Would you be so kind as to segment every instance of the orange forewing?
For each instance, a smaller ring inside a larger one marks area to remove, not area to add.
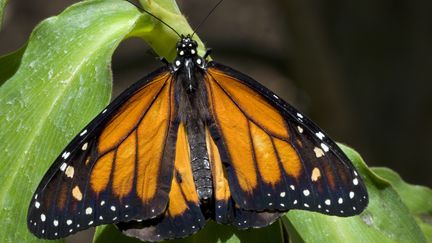
[[[151,82],[139,90],[122,106],[114,117],[108,122],[108,126],[102,132],[99,139],[99,153],[103,153],[111,149],[116,146],[127,136],[129,132],[135,129],[135,127],[140,121],[145,114],[147,110],[151,105],[154,98],[160,91],[166,82],[169,74],[163,73],[157,77]]]
[[[210,103],[213,109],[213,113],[220,127],[219,127],[224,138],[224,141],[227,147],[231,161],[235,169],[236,176],[240,186],[243,191],[250,193],[257,187],[258,183],[257,175],[256,173],[257,169],[254,162],[253,153],[252,142],[250,138],[249,127],[249,122],[247,118],[244,114],[221,88],[216,82],[212,80],[208,84],[210,96]]]
[[[112,189],[113,193],[121,198],[129,194],[132,190],[135,171],[137,171],[137,178],[136,193],[144,203],[150,201],[155,195],[157,188],[157,177],[151,177],[146,175],[157,175],[161,165],[156,161],[161,161],[167,133],[170,121],[171,111],[171,99],[167,98],[171,95],[171,83],[166,81],[168,81],[167,74],[163,74],[145,86],[130,98],[127,103],[121,107],[120,112],[112,118],[109,124],[103,131],[99,139],[98,148],[99,154],[103,151],[107,153],[100,157],[96,162],[91,174],[91,185],[94,192],[99,193],[107,189],[112,174]]]
[[[121,198],[127,195],[131,192],[133,186],[133,182],[136,168],[135,169],[136,151],[136,131],[135,131],[129,135],[119,147],[116,154],[115,167],[113,178],[113,193]]]
[[[282,175],[279,169],[279,164],[277,154],[273,146],[271,137],[267,134],[261,129],[252,123],[250,123],[251,133],[253,140],[254,149],[257,166],[263,181],[270,184],[274,185],[280,182]]]
[[[138,148],[137,183],[137,192],[139,197],[145,202],[147,202],[153,198],[156,192],[158,177],[153,175],[158,175],[161,164],[159,163],[155,163],[155,161],[161,161],[165,146],[165,142],[167,135],[170,122],[171,108],[171,99],[169,99],[171,90],[171,85],[165,85],[160,94],[160,98],[155,100],[150,108],[137,128]]]
[[[230,191],[239,206],[246,209],[262,210],[266,208],[282,209],[287,205],[272,195],[286,195],[286,191],[289,187],[288,181],[297,180],[302,172],[302,165],[298,153],[290,144],[289,130],[284,119],[277,109],[271,105],[258,93],[240,81],[217,70],[209,68],[206,80],[211,111],[217,130],[222,142],[216,145],[218,150],[226,152],[226,161],[222,161],[231,165],[227,171]],[[219,175],[215,180],[215,184],[224,177]],[[210,140],[210,151],[212,148],[212,140]],[[264,196],[265,200],[257,199]]]
[[[115,153],[114,151],[113,151],[106,154],[96,161],[92,171],[90,181],[92,189],[97,193],[99,193],[105,190],[109,182]]]
[[[275,136],[286,139],[290,136],[286,128],[284,120],[277,110],[261,97],[262,96],[245,85],[238,81],[233,82],[233,77],[225,74],[215,69],[210,68],[208,73],[213,77],[213,81],[217,82],[223,90],[225,90],[232,100],[251,120],[259,125],[268,132]]]

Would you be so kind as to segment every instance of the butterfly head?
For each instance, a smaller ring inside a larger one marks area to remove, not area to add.
[[[204,69],[206,64],[203,58],[199,56],[197,51],[198,43],[192,39],[191,34],[186,36],[181,36],[181,38],[177,44],[177,56],[173,63],[173,70],[176,71],[184,67],[188,73],[189,78],[190,77],[194,66],[199,68]]]
[[[197,55],[197,49],[198,45],[196,41],[192,39],[190,35],[186,35],[188,36],[182,36],[180,40],[177,44],[177,55],[180,57],[192,57]]]

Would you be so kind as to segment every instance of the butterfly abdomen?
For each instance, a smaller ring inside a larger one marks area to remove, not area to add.
[[[179,119],[181,123],[185,124],[189,146],[190,160],[195,185],[199,199],[204,203],[213,197],[212,175],[206,143],[205,134],[205,127],[209,117],[207,97],[203,79],[203,74],[199,67],[193,65],[193,62],[187,62],[192,63],[191,66],[185,66],[184,69],[179,70],[177,74],[175,89]],[[189,75],[193,72],[193,77]],[[192,71],[188,69],[194,69]]]
[[[193,175],[197,192],[200,200],[209,200],[212,196],[212,174],[206,145],[204,129],[202,126],[198,126],[188,125],[187,130],[189,140],[190,154],[192,170]]]

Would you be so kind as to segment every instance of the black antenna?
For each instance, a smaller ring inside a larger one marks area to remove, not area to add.
[[[173,28],[165,22],[158,17],[154,15],[150,12],[146,10],[142,7],[128,0],[127,1],[136,7],[143,12],[144,12],[148,14],[154,18],[159,21],[172,30],[181,38],[182,36]]]
[[[195,28],[191,36],[192,38],[194,35],[201,26],[208,18],[215,10],[224,0],[219,0],[219,1],[210,11],[197,27]]]

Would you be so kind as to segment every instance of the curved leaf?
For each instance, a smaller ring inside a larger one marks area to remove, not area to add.
[[[49,18],[36,27],[30,38],[18,70],[0,89],[0,159],[0,182],[0,216],[2,223],[0,230],[0,242],[34,242],[38,240],[28,232],[26,224],[26,214],[31,195],[40,179],[51,163],[71,138],[109,102],[111,91],[111,75],[110,64],[112,53],[119,43],[133,28],[141,15],[137,9],[125,1],[106,0],[104,1],[86,1],[72,6],[56,17]]]
[[[423,186],[413,185],[407,183],[395,172],[387,168],[372,168],[372,171],[389,182],[397,192],[403,202],[408,208],[416,220],[421,229],[428,240],[428,242],[432,242],[432,189]]]
[[[11,53],[9,53],[0,57],[0,86],[7,80],[17,71],[19,66],[21,62],[22,56],[26,48],[26,44],[18,50]]]
[[[332,216],[328,216],[316,213],[296,210],[290,211],[284,219],[284,223],[291,235],[298,235],[304,242],[357,242],[361,243],[366,242],[426,242],[426,239],[415,220],[411,215],[408,209],[400,199],[399,195],[388,182],[382,179],[369,170],[359,154],[346,146],[340,145],[340,146],[348,156],[359,171],[363,178],[367,186],[370,200],[368,206],[364,212],[358,216],[343,218]]]

